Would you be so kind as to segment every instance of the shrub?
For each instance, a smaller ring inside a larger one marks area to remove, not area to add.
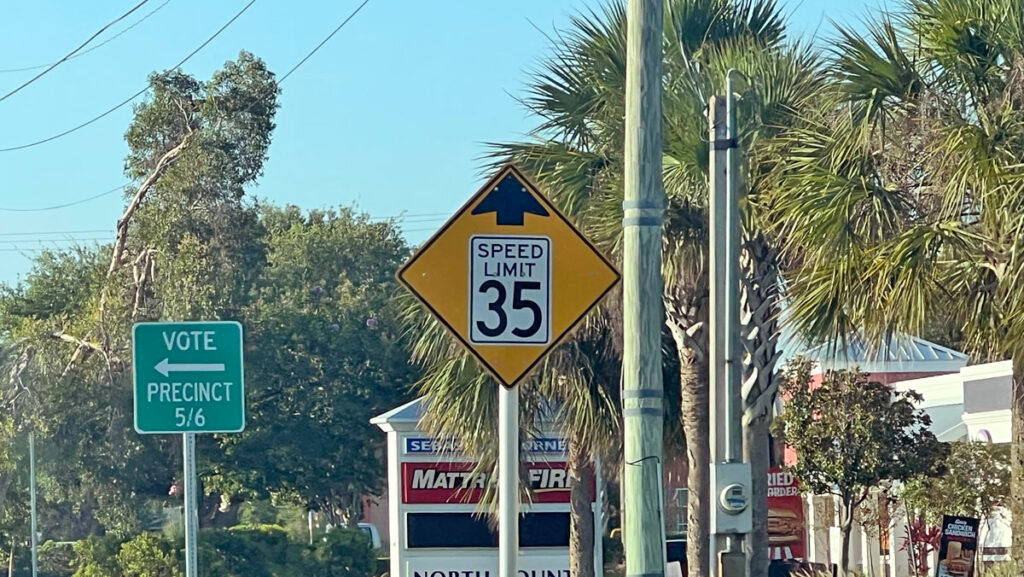
[[[93,537],[74,543],[73,548],[75,557],[73,563],[77,568],[73,577],[182,577],[181,563],[174,544],[157,534],[151,533],[143,533],[126,542],[116,536]]]
[[[41,577],[70,577],[74,571],[74,565],[75,555],[73,547],[75,543],[48,541],[39,547],[39,573]]]
[[[124,540],[114,536],[105,536],[103,537],[92,537],[76,542],[72,547],[74,555],[73,565],[77,568],[72,577],[121,577],[121,572],[116,557]]]
[[[279,574],[287,574],[274,569],[283,569],[287,566],[289,545],[287,535],[284,529],[275,525],[240,525],[226,531],[210,530],[200,532],[200,556],[202,563],[204,577],[274,577]]]
[[[304,555],[305,573],[308,577],[371,577],[375,571],[376,562],[369,537],[359,529],[338,528],[333,530],[310,547],[307,547]]]
[[[120,551],[117,555],[117,560],[123,577],[182,577],[182,572],[180,562],[176,555],[175,547],[169,542],[152,533],[143,533],[122,545]]]

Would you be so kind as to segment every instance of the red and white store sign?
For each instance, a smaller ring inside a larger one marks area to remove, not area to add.
[[[473,472],[475,463],[457,462],[429,463],[406,462],[402,464],[402,499],[405,504],[447,504],[478,503],[488,483],[488,474]],[[525,463],[528,477],[533,493],[533,501],[539,503],[569,503],[571,489],[566,462],[537,461]],[[596,490],[591,486],[592,499]]]

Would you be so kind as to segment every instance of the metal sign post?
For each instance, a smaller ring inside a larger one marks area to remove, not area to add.
[[[30,516],[31,544],[31,561],[32,577],[37,577],[38,573],[38,538],[36,476],[35,471],[35,445],[34,430],[29,430],[29,456],[30,478],[30,506],[31,512]]]
[[[498,387],[498,414],[499,444],[498,467],[499,531],[499,577],[516,577],[518,560],[519,482],[519,388]]]
[[[184,488],[184,500],[185,552],[186,577],[198,577],[197,541],[198,519],[197,481],[195,455],[195,433],[183,433]]]

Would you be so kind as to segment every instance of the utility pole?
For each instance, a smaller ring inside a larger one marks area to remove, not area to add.
[[[663,432],[661,336],[664,321],[661,267],[661,244],[665,198],[662,181],[661,86],[662,80],[663,0],[629,0],[627,19],[626,106],[625,133],[625,170],[623,216],[623,302],[624,328],[623,361],[624,468],[623,491],[624,542],[627,576],[658,577],[666,573],[661,471],[663,454]]]
[[[739,334],[739,260],[741,232],[738,200],[740,180],[733,80],[734,69],[726,77],[726,95],[712,97],[709,103],[710,137],[710,253],[709,274],[711,281],[710,357],[711,477],[711,566],[709,574],[713,577],[744,577],[747,565],[742,548],[743,535],[751,531],[750,490],[750,463],[742,463],[742,382]]]

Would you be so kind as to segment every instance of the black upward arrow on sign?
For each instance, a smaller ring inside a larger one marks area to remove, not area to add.
[[[495,212],[498,225],[517,226],[524,226],[524,214],[529,213],[545,217],[549,216],[549,212],[525,187],[514,175],[510,173],[496,185],[472,211],[471,215],[477,215]]]

